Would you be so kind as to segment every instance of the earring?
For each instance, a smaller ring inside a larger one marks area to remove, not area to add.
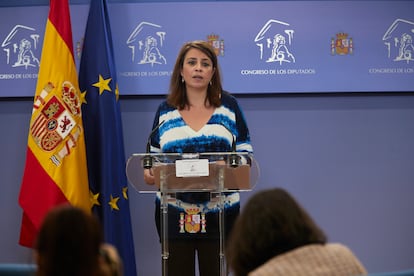
[[[210,83],[210,87],[212,85],[212,81],[210,79],[209,85]]]
[[[183,76],[181,82],[184,83],[185,82]]]

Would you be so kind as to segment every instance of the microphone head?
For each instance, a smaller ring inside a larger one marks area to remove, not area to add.
[[[143,168],[146,169],[151,169],[153,164],[153,160],[151,155],[146,155],[145,157],[144,155],[143,162]]]
[[[239,165],[241,157],[236,154],[231,154],[229,157],[229,165],[234,168],[234,167],[238,167]]]
[[[143,159],[143,167],[144,169],[148,169],[152,168],[153,163],[153,159],[151,155],[150,157],[151,145],[151,138],[152,136],[156,131],[165,121],[166,120],[163,120],[152,130],[148,138],[146,146],[146,154],[147,154]]]

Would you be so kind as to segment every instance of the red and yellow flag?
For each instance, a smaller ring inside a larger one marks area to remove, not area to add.
[[[19,203],[23,210],[23,214],[20,238],[20,245],[32,247],[41,224],[46,213],[53,207],[60,204],[67,203],[77,206],[89,211],[90,207],[85,144],[81,108],[84,98],[79,89],[77,73],[74,58],[70,14],[68,0],[50,0],[50,9],[46,26],[37,84],[29,130],[26,163],[19,198]]]

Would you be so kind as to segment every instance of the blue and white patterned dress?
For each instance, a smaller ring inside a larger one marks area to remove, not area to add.
[[[232,150],[233,138],[232,134],[235,135],[236,151],[252,152],[249,131],[243,113],[234,97],[228,93],[223,91],[221,98],[221,106],[216,109],[207,123],[197,132],[187,125],[176,108],[168,105],[166,101],[162,102],[158,108],[155,117],[153,127],[157,127],[160,122],[164,121],[151,138],[151,153],[192,153],[215,152],[228,152]],[[218,210],[217,201],[211,200],[209,192],[188,192],[176,194],[177,201],[169,203],[169,215],[168,219],[169,239],[193,239],[197,238],[204,239],[218,239]],[[240,210],[240,198],[238,192],[226,193],[225,204],[225,230],[229,231]],[[160,231],[160,195],[158,194],[156,201],[156,222],[158,231]],[[186,223],[195,227],[184,227]]]

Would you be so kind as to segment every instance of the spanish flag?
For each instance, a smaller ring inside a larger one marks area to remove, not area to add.
[[[50,0],[50,8],[47,22],[33,107],[30,124],[25,168],[19,198],[19,203],[23,210],[21,230],[19,243],[24,246],[32,247],[44,217],[49,210],[55,206],[67,203],[80,207],[90,212],[90,207],[85,142],[81,106],[84,102],[83,94],[79,90],[77,73],[74,58],[70,14],[68,0]]]

